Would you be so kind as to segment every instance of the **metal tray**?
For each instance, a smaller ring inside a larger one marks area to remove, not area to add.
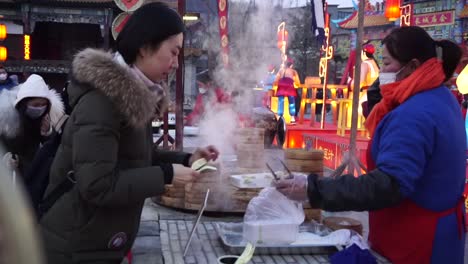
[[[326,244],[319,244],[307,245],[303,244],[299,245],[291,244],[258,244],[255,249],[255,255],[274,255],[279,254],[283,255],[285,254],[289,255],[310,254],[332,254],[342,249],[342,245]],[[247,242],[243,238],[243,223],[236,223],[217,222],[214,225],[220,239],[225,250],[232,254],[242,254],[245,248]],[[310,232],[321,236],[325,236],[331,233],[331,230],[324,226],[314,223],[308,223],[300,226],[300,232]]]

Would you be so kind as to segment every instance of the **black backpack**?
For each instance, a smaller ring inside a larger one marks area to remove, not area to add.
[[[66,178],[46,197],[43,196],[49,183],[49,173],[57,151],[59,146],[60,146],[62,133],[60,132],[55,132],[43,145],[36,153],[31,164],[26,172],[25,179],[25,186],[30,197],[33,208],[39,220],[43,214],[45,214],[60,197],[71,189],[76,181],[75,180],[72,172],[68,174]],[[66,122],[61,126],[64,127]]]

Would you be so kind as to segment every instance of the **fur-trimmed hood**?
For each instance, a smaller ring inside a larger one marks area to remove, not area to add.
[[[18,104],[22,101],[28,98],[43,98],[49,101],[50,108],[48,113],[50,117],[51,125],[55,128],[60,119],[64,114],[64,104],[62,100],[60,95],[54,90],[50,89],[42,77],[36,74],[32,74],[32,75],[28,77],[26,81],[18,86],[19,88],[15,102],[15,107],[18,108]]]
[[[19,89],[16,87],[11,89],[4,89],[0,91],[0,136],[3,136],[7,138],[11,138],[17,135],[19,131],[20,127],[20,117],[14,103]]]
[[[113,103],[130,125],[139,127],[143,126],[153,119],[155,115],[159,111],[157,103],[157,96],[149,90],[149,89],[140,79],[136,78],[127,65],[121,65],[116,61],[111,53],[100,50],[88,48],[78,53],[75,57],[72,64],[72,70],[73,78],[80,83],[88,85],[104,93]]]

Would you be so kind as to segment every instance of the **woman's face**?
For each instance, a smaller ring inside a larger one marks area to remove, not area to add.
[[[383,64],[381,69],[380,72],[387,73],[396,73],[396,81],[399,81],[407,77],[413,73],[420,65],[420,63],[417,59],[413,59],[408,62],[409,63],[403,64],[399,62],[399,61],[392,57],[387,48],[384,44],[382,56],[383,54]]]
[[[178,56],[183,44],[183,34],[179,33],[170,37],[161,43],[160,47],[157,49],[152,49],[147,47],[139,49],[141,50],[136,60],[135,65],[139,69],[144,73],[147,78],[154,82],[158,82],[166,79],[171,72],[178,68]]]
[[[48,103],[48,100],[44,98],[30,98],[26,103],[27,107],[47,107]]]
[[[400,64],[401,63],[391,56],[386,46],[387,45],[384,45],[382,55],[382,60],[383,64],[382,67],[380,71],[383,72],[397,72],[404,66]]]

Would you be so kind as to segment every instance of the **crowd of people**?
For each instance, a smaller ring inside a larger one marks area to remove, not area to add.
[[[20,84],[15,76],[9,76],[4,68],[0,68],[0,138],[7,152],[3,157],[4,164],[27,185],[37,172],[32,164],[39,150],[55,135],[60,135],[60,143],[52,163],[44,197],[55,194],[64,181],[71,181],[71,188],[61,193],[40,216],[39,221],[48,263],[120,263],[131,248],[137,235],[144,199],[162,194],[167,184],[192,182],[202,176],[190,167],[198,159],[216,160],[220,152],[213,146],[200,147],[193,153],[166,151],[153,148],[151,122],[161,116],[169,105],[166,87],[160,84],[178,65],[179,52],[183,47],[184,24],[178,13],[162,3],[149,3],[138,9],[129,19],[118,36],[113,52],[89,48],[74,55],[66,98],[49,88],[41,75],[33,74]],[[292,200],[308,201],[312,207],[332,211],[369,211],[371,247],[395,263],[463,263],[465,234],[463,191],[465,187],[466,155],[466,134],[459,105],[444,84],[451,78],[460,60],[461,50],[451,41],[435,41],[420,27],[405,27],[393,30],[383,41],[383,59],[380,68],[373,57],[373,46],[367,44],[363,47],[360,90],[369,92],[369,116],[365,124],[371,136],[367,158],[369,172],[361,176],[343,175],[337,178],[324,178],[314,174],[306,176],[300,175],[276,183],[276,189]],[[288,98],[289,110],[294,122],[296,89],[300,81],[291,59],[277,72],[271,66],[265,86],[267,92],[277,83],[278,115],[283,115],[284,99]],[[228,95],[208,76],[198,82],[199,94],[194,111],[186,118],[186,124],[197,124],[203,116],[206,105],[230,103],[236,95]],[[371,91],[379,95],[370,97]]]

